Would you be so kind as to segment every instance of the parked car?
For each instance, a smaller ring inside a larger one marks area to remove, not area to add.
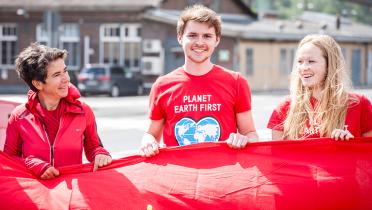
[[[70,70],[68,71],[70,79],[70,83],[71,83],[75,86],[77,87],[78,86],[78,82],[77,75],[75,71]]]
[[[82,95],[91,94],[108,94],[113,97],[116,97],[123,94],[132,94],[143,95],[143,85],[140,77],[132,72],[129,71],[122,67],[118,66],[113,66],[101,64],[91,64],[83,68],[78,76],[78,87]]]

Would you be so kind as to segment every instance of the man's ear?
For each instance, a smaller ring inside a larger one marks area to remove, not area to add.
[[[222,37],[217,36],[216,38],[216,42],[215,47],[217,47],[220,42],[221,38]]]
[[[178,42],[182,47],[182,35],[178,34],[177,37]]]
[[[42,82],[37,80],[32,80],[32,85],[37,89],[40,91],[42,88]]]

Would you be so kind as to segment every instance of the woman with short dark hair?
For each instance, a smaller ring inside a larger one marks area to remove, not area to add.
[[[80,94],[76,87],[70,84],[70,80],[65,62],[67,52],[63,50],[52,48],[34,43],[19,54],[16,60],[16,70],[19,75],[31,89],[28,93],[28,102],[15,108],[9,119],[6,134],[6,139],[4,147],[4,152],[12,156],[25,163],[26,167],[36,175],[42,179],[50,179],[59,175],[58,167],[82,163],[82,153],[83,147],[88,160],[94,163],[93,171],[100,167],[110,164],[112,160],[108,152],[104,149],[97,133],[95,119],[92,109],[86,104],[78,100]]]

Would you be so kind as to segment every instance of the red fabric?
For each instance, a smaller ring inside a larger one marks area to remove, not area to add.
[[[2,151],[4,147],[5,142],[6,126],[7,128],[8,119],[13,109],[21,103],[19,103],[10,101],[0,100],[0,150]]]
[[[89,106],[77,100],[80,95],[76,87],[70,86],[69,95],[60,101],[65,104],[61,118],[60,127],[54,143],[53,148],[51,148],[43,123],[36,107],[38,103],[36,93],[30,91],[29,95],[29,99],[27,103],[16,107],[9,119],[6,134],[6,139],[4,148],[4,152],[15,157],[20,161],[24,162],[29,169],[33,171],[35,175],[41,175],[46,168],[53,164],[57,168],[63,166],[82,163],[82,156],[83,146],[88,160],[93,161],[96,154],[109,154],[103,147],[97,134],[94,114]]]
[[[3,153],[0,153],[0,201],[2,209],[145,209],[149,203],[155,209],[285,209],[372,209],[372,138],[359,138],[348,142],[326,139],[286,141],[252,143],[243,150],[230,149],[225,143],[210,143],[198,144],[182,147],[161,149],[159,155],[148,159],[137,156],[133,156],[113,161],[111,165],[92,173],[92,164],[78,165],[60,168],[61,176],[55,179],[46,181],[35,179],[26,168]]]
[[[155,120],[166,119],[163,132],[163,137],[164,143],[168,146],[174,146],[183,145],[183,140],[185,140],[186,144],[207,141],[211,141],[226,140],[230,133],[235,133],[237,129],[236,126],[236,113],[247,111],[251,110],[251,93],[247,82],[241,74],[233,71],[227,70],[219,66],[214,66],[213,69],[206,74],[199,76],[190,75],[181,68],[177,69],[170,73],[159,78],[153,85],[150,95],[150,119]],[[212,122],[211,132],[215,134],[206,138],[203,133],[198,133],[197,128],[203,125],[211,125]],[[192,125],[194,130],[189,130],[188,137],[177,135],[185,131],[180,127]]]
[[[372,130],[372,125],[371,121],[372,117],[372,107],[371,103],[365,96],[356,94],[350,94],[351,98],[357,99],[357,101],[353,100],[354,101],[350,100],[349,105],[347,112],[345,121],[345,125],[350,132],[356,137],[361,137],[363,133],[365,133]],[[274,110],[271,116],[267,126],[268,128],[276,130],[283,131],[283,125],[284,121],[287,116],[290,107],[291,101],[289,97],[288,97]],[[308,122],[308,126],[302,138],[320,138],[318,127],[317,125],[312,125],[314,129],[311,128]],[[317,105],[315,99],[312,104],[313,106]]]

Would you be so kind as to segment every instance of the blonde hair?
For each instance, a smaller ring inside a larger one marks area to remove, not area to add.
[[[327,35],[309,35],[304,37],[299,44],[298,49],[307,43],[311,43],[322,51],[322,54],[326,62],[326,73],[322,89],[321,97],[313,110],[310,100],[312,93],[312,89],[304,86],[303,85],[297,69],[297,62],[294,62],[291,77],[290,93],[291,95],[291,103],[287,117],[284,122],[284,139],[293,139],[306,138],[306,136],[302,136],[309,121],[311,126],[312,125],[311,121],[315,119],[316,121],[321,122],[319,129],[319,133],[321,137],[330,137],[332,131],[337,128],[342,129],[345,123],[345,118],[348,105],[348,91],[351,87],[345,68],[345,62],[340,47],[334,39]]]

